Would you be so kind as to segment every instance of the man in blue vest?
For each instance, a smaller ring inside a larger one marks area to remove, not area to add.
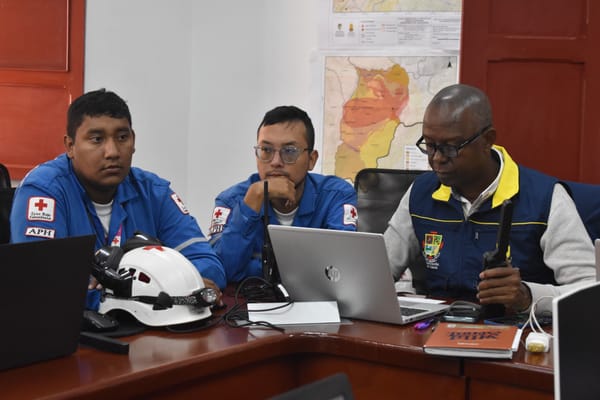
[[[420,288],[431,295],[478,301],[482,304],[502,304],[512,311],[526,311],[543,296],[554,297],[574,287],[595,280],[594,254],[593,246],[574,204],[564,187],[557,179],[516,164],[503,147],[495,145],[496,136],[489,99],[480,89],[458,83],[445,88],[435,95],[425,111],[422,136],[416,144],[427,156],[433,171],[419,176],[403,198],[384,235],[393,275],[397,279],[407,267],[425,284]],[[483,270],[483,253],[495,249],[501,203],[510,198],[514,205],[508,262],[505,267]],[[536,309],[541,312],[551,310],[551,301],[543,301]]]
[[[229,188],[217,196],[210,226],[211,243],[223,262],[229,282],[238,282],[249,276],[262,276],[261,251],[264,240],[263,230],[264,200],[264,182],[268,180],[268,209],[269,223],[307,227],[346,230],[357,230],[356,193],[351,185],[338,177],[310,173],[318,158],[318,152],[314,148],[314,129],[308,114],[295,106],[280,106],[266,113],[258,129],[255,150],[258,172],[251,175],[248,179]]]
[[[132,128],[130,111],[124,100],[114,93],[102,89],[86,93],[75,100],[69,107],[67,121],[67,133],[64,138],[66,152],[55,159],[39,165],[26,176],[16,191],[11,214],[11,242],[18,242],[94,234],[96,238],[96,249],[107,245],[120,246],[137,231],[156,237],[166,246],[178,250],[194,264],[204,279],[205,285],[214,288],[220,297],[219,287],[226,286],[225,272],[222,265],[201,231],[196,221],[167,181],[152,173],[130,166],[135,148],[135,134]],[[87,307],[93,309],[98,308],[99,294],[95,279],[91,278]]]

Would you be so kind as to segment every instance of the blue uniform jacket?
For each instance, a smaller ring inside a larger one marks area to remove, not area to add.
[[[210,230],[211,243],[224,264],[229,282],[238,282],[249,276],[262,276],[261,252],[264,239],[262,216],[264,209],[257,213],[245,204],[243,200],[249,186],[260,179],[259,174],[253,174],[245,181],[237,184],[222,192],[216,199]],[[337,177],[310,173],[306,177],[303,195],[293,222],[294,226],[343,230],[356,230],[357,215],[356,211],[357,197],[352,185]],[[269,224],[279,224],[273,209],[269,205]]]
[[[544,264],[542,251],[540,247],[540,239],[546,228],[554,186],[557,179],[516,164],[500,146],[496,148],[503,152],[504,166],[497,191],[474,213],[465,219],[461,203],[451,195],[451,188],[441,185],[434,172],[423,174],[416,179],[411,190],[409,207],[415,232],[425,259],[427,290],[430,295],[474,300],[479,282],[478,276],[483,267],[483,253],[495,249],[500,217],[500,206],[505,199],[511,199],[514,205],[509,247],[512,264],[519,267],[522,279],[526,281],[555,284],[553,271]]]
[[[220,287],[225,287],[226,281],[225,272],[221,263],[204,236],[195,219],[189,213],[177,195],[169,186],[169,182],[152,173],[134,167],[117,189],[113,204],[108,237],[106,237],[94,206],[76,177],[69,159],[63,154],[53,160],[40,165],[30,172],[24,179],[16,191],[10,219],[11,229],[11,242],[18,242],[94,234],[96,238],[96,249],[106,245],[121,245],[138,230],[158,238],[167,247],[176,248],[194,264],[203,277],[211,279]],[[93,290],[88,296],[87,308],[98,308],[98,292]]]

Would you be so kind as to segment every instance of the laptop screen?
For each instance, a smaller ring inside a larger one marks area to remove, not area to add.
[[[82,236],[69,238],[0,245],[0,314],[2,318],[2,330],[0,334],[0,370],[72,354],[77,348],[91,265],[93,259],[95,236]]]
[[[553,328],[554,386],[556,400],[585,399],[600,399],[600,362],[600,343],[595,336],[600,329],[600,319],[591,305],[600,303],[600,282],[591,285],[563,295],[553,300]]]

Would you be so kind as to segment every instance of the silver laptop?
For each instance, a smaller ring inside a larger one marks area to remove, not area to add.
[[[2,319],[2,333],[0,333],[0,370],[16,367],[71,354],[77,349],[80,333],[88,283],[94,251],[95,235],[0,245],[0,315]]]
[[[282,283],[294,301],[326,301],[337,300],[341,317],[362,319],[397,324],[405,324],[440,313],[448,309],[449,305],[428,303],[404,303],[397,297],[382,234],[284,226],[269,225],[268,229]]]

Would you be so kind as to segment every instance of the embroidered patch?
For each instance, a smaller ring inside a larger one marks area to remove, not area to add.
[[[183,214],[189,214],[189,211],[181,199],[176,193],[172,193],[170,197],[174,202]]]
[[[224,207],[216,207],[213,211],[209,232],[211,235],[216,234],[222,232],[227,221],[229,215],[231,211],[231,209]]]
[[[344,214],[343,221],[344,225],[356,225],[357,223],[358,215],[356,207],[350,204],[344,204]]]
[[[38,237],[50,239],[54,239],[55,237],[55,231],[56,230],[42,227],[27,227],[25,232],[25,236],[34,237]]]
[[[122,225],[120,225],[118,230],[115,236],[112,240],[111,242],[111,246],[119,247],[121,246],[122,232]]]
[[[31,197],[28,202],[27,217],[28,221],[38,221],[53,222],[55,218],[55,199],[47,197]]]
[[[427,268],[437,270],[439,266],[438,259],[440,255],[440,251],[443,247],[443,236],[434,231],[425,234],[425,238],[422,242],[423,255],[424,255]]]

